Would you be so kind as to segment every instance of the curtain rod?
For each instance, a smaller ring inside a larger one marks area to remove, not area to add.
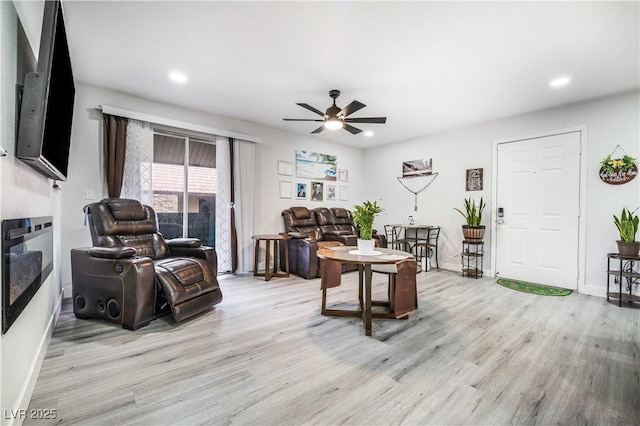
[[[227,137],[257,143],[262,143],[262,138],[255,136],[210,127],[171,119],[119,108],[106,105],[98,105],[95,109],[107,114],[114,115],[123,117],[172,127],[180,129],[184,129],[214,135]]]

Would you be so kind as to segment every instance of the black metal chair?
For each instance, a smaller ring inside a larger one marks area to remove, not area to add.
[[[416,252],[416,255],[420,262],[420,264],[423,258],[427,257],[431,258],[435,254],[436,269],[439,269],[438,256],[438,240],[440,229],[440,227],[434,227],[427,230],[427,235],[425,239],[417,242],[414,247]],[[420,265],[424,271],[425,270],[424,265]]]

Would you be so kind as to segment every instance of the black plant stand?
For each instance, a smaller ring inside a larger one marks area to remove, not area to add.
[[[478,278],[483,276],[484,241],[475,242],[465,241],[462,242],[463,249],[461,254],[462,272],[462,277],[469,277]]]
[[[640,283],[640,274],[637,269],[638,261],[640,261],[640,256],[631,256],[621,255],[617,253],[608,253],[607,286],[607,302],[611,298],[618,300],[618,305],[622,307],[622,302],[640,302],[640,297],[632,294],[632,285]],[[619,287],[618,292],[609,292],[610,282],[612,275],[614,278],[614,284],[618,284]],[[623,281],[626,282],[626,286],[625,293],[623,293]],[[618,266],[619,269],[612,269],[612,259],[614,268]]]

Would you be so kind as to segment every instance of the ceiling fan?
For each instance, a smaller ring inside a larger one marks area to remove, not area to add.
[[[325,113],[305,103],[298,103],[296,104],[315,113],[323,117],[323,119],[292,119],[284,118],[285,121],[304,121],[323,122],[321,126],[310,133],[321,133],[325,128],[332,129],[338,129],[343,128],[354,135],[363,131],[349,124],[350,123],[369,123],[384,124],[386,121],[386,117],[372,117],[348,118],[349,115],[365,107],[366,105],[356,100],[353,101],[344,108],[340,109],[336,104],[336,99],[340,94],[340,90],[330,90],[329,95],[333,100],[333,105],[327,109]]]

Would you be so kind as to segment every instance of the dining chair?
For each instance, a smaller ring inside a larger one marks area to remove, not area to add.
[[[426,257],[430,258],[435,255],[436,268],[439,269],[438,256],[438,240],[440,229],[440,227],[432,227],[427,230],[427,235],[425,239],[416,243],[414,247],[416,252],[416,256],[420,265],[422,269],[426,271],[426,265],[422,265],[422,259]]]

